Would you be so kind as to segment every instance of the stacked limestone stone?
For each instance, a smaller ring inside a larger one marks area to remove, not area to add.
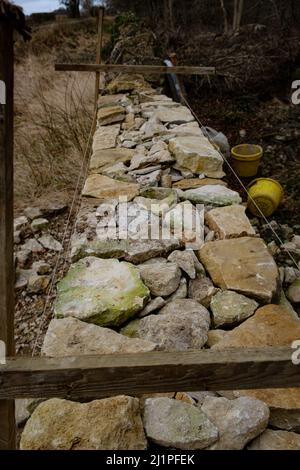
[[[184,351],[190,349],[212,348],[220,350],[227,347],[288,346],[300,337],[300,321],[292,309],[278,305],[280,297],[280,278],[276,264],[262,239],[258,238],[246,215],[239,193],[229,190],[223,180],[222,157],[204,136],[189,110],[153,89],[140,77],[121,77],[108,84],[107,94],[99,99],[98,126],[95,134],[89,172],[83,191],[83,200],[72,242],[72,265],[66,277],[59,283],[55,308],[55,318],[51,321],[41,353],[49,357],[91,354],[134,353],[154,351]],[[121,396],[82,404],[56,399],[46,401],[39,405],[27,423],[20,442],[23,449],[145,449],[153,442],[162,446],[183,449],[290,449],[300,449],[300,389],[222,392],[169,393],[138,398]],[[197,204],[205,204],[205,243],[195,249],[191,249],[200,234],[186,224],[183,238],[157,239],[143,239],[142,232],[156,217],[160,223],[169,222],[173,230],[180,217],[182,206],[186,205],[197,215]],[[129,215],[139,215],[141,224],[130,229],[126,240],[102,237],[98,227],[109,226],[113,215],[118,209],[119,196],[129,200]]]

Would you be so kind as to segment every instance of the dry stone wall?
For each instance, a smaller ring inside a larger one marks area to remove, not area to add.
[[[82,193],[82,202],[72,240],[71,267],[64,279],[58,284],[54,318],[45,337],[42,354],[50,357],[91,354],[135,353],[153,351],[181,351],[211,347],[217,350],[227,347],[290,346],[292,341],[300,338],[300,322],[292,309],[278,304],[281,290],[279,271],[271,253],[248,219],[240,195],[228,188],[224,181],[223,160],[217,149],[205,137],[190,111],[153,88],[141,77],[120,76],[107,86],[107,94],[99,98],[98,120],[88,174]],[[299,449],[300,389],[229,391],[157,394],[137,398],[121,396],[81,404],[63,400],[49,400],[39,405],[26,424],[21,441],[21,449],[145,449],[153,444],[181,449],[229,449],[285,447]]]

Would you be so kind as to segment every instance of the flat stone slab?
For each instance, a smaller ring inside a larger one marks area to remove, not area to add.
[[[194,122],[190,122],[178,125],[173,125],[171,126],[169,131],[167,132],[171,135],[180,136],[193,136],[204,137],[203,133],[200,128],[197,122],[193,121]]]
[[[268,305],[257,310],[255,314],[233,330],[226,333],[225,337],[214,346],[213,349],[236,348],[259,347],[277,347],[284,346],[291,347],[292,342],[300,338],[300,320],[296,319],[291,313],[281,306],[275,305]],[[300,410],[300,388],[278,388],[276,389],[242,390],[233,392],[235,396],[248,396],[256,398],[264,402],[272,409],[289,411]],[[291,348],[291,355],[293,351]]]
[[[169,97],[168,97],[165,95],[152,94],[145,92],[139,92],[138,95],[140,103],[151,103],[159,101],[166,101],[170,102],[173,100]]]
[[[285,451],[292,450],[300,450],[300,435],[293,432],[281,431],[276,431],[269,429],[267,429],[259,436],[248,446],[248,450],[281,450]]]
[[[87,177],[82,193],[83,196],[92,197],[96,198],[100,200],[114,199],[123,196],[127,196],[128,200],[129,201],[133,199],[139,194],[139,185],[134,183],[128,183],[120,181],[115,180],[106,176],[98,174],[93,174]]]
[[[123,93],[127,92],[136,91],[151,92],[152,88],[142,75],[124,74],[120,74],[113,80],[107,85],[106,89],[108,93],[113,94]]]
[[[168,164],[173,163],[174,159],[171,155],[167,149],[162,149],[157,146],[157,151],[155,151],[155,146],[153,146],[154,151],[151,150],[148,155],[138,154],[134,155],[131,161],[131,165],[128,170],[131,171],[141,169],[151,166],[159,164]]]
[[[185,199],[190,201],[196,204],[207,204],[217,206],[225,206],[242,203],[242,200],[238,192],[232,190],[222,185],[206,185],[204,186],[184,191],[183,196]]]
[[[119,148],[112,149],[106,149],[98,150],[94,152],[91,158],[90,164],[90,168],[91,172],[96,173],[98,172],[101,173],[101,170],[108,168],[117,163],[129,163],[134,153],[133,149]]]
[[[119,326],[144,308],[149,298],[149,290],[142,282],[137,268],[126,262],[120,262],[115,259],[101,259],[93,257],[86,257],[71,266],[69,271],[63,280],[58,283],[57,290],[57,297],[55,303],[55,314],[57,318],[74,317],[84,321],[102,326]]]
[[[129,98],[127,98],[126,94],[116,94],[114,95],[100,95],[98,98],[98,108],[109,107],[119,105],[127,106],[131,102]]]
[[[173,250],[180,248],[180,242],[174,238],[167,240],[100,240],[94,239],[90,241],[84,236],[83,239],[77,236],[72,238],[71,259],[73,263],[87,256],[93,256],[105,259],[112,258],[124,259],[134,264],[138,264],[159,256],[164,256]]]
[[[194,117],[188,108],[187,108],[183,106],[176,106],[175,108],[171,107],[163,106],[158,106],[158,107],[155,112],[154,111],[153,117],[158,119],[162,122],[164,123],[179,122],[181,123],[194,121]]]
[[[126,253],[129,245],[127,240],[99,240],[95,239],[90,241],[88,241],[86,237],[81,238],[77,236],[72,237],[71,252],[71,260],[73,263],[87,256],[93,256],[105,259],[112,258],[120,259],[124,259]]]
[[[53,319],[50,323],[44,341],[41,354],[50,357],[59,357],[87,355],[118,354],[149,352],[154,350],[158,347],[154,343],[136,338],[129,338],[110,329],[86,323],[74,318],[71,317],[62,319]]]
[[[227,347],[247,347],[290,346],[295,339],[300,338],[300,320],[295,319],[290,313],[281,306],[271,304],[266,306],[259,308],[254,315],[239,326],[233,330],[228,332],[222,341],[213,348],[220,349]]]
[[[207,177],[218,178],[225,176],[222,169],[223,161],[222,157],[205,137],[185,136],[187,137],[178,137],[169,141],[169,150],[175,157],[178,165],[197,174],[204,173]]]
[[[155,257],[167,255],[171,251],[179,248],[180,244],[179,240],[175,238],[171,238],[167,240],[149,240],[145,241],[141,240],[130,240],[125,254],[125,260],[131,262],[135,264],[141,263]]]
[[[219,179],[209,178],[202,178],[204,179],[196,178],[189,178],[187,179],[183,179],[173,184],[173,188],[181,189],[183,190],[192,189],[205,186],[208,185],[219,185],[227,187],[227,183]]]
[[[125,119],[126,113],[125,108],[122,106],[117,105],[109,107],[104,107],[99,109],[97,114],[98,122],[99,125],[102,126],[119,122],[123,121]]]
[[[113,148],[116,146],[116,141],[120,131],[120,124],[116,124],[109,126],[98,126],[95,132],[93,140],[93,144],[92,149],[93,149],[93,153],[99,150]]]
[[[245,207],[240,205],[234,205],[230,206],[218,208],[213,209],[205,214],[205,220],[210,229],[214,231],[218,236],[219,240],[220,239],[236,238],[246,236],[254,236],[256,232],[250,223],[249,219],[245,214]]]
[[[269,252],[263,240],[250,237],[244,237],[242,238],[227,240],[223,240],[205,243],[199,252],[200,259],[209,273],[215,285],[227,290],[233,290],[255,299],[266,303],[270,303],[277,292],[279,285],[279,274],[277,266],[273,258]]]
[[[40,404],[27,422],[22,434],[20,446],[21,450],[145,450],[147,445],[140,413],[138,399],[127,396],[119,396],[100,400],[96,400],[89,403],[80,403],[59,399],[48,400]]]

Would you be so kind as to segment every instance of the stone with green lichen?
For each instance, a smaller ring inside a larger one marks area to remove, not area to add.
[[[226,325],[230,325],[240,323],[248,318],[253,315],[258,307],[258,303],[256,301],[245,296],[232,291],[227,290],[227,291],[218,292],[213,297],[210,304],[213,316],[214,324],[216,328]]]
[[[177,239],[173,238],[169,240],[96,240],[98,239],[88,240],[86,235],[80,236],[76,236],[72,239],[71,260],[73,263],[87,256],[93,256],[105,259],[111,258],[124,259],[129,262],[136,264],[138,264],[155,257],[167,255],[171,251],[180,247],[180,243]]]
[[[71,259],[73,263],[87,256],[93,256],[106,259],[111,258],[123,258],[128,248],[128,242],[125,240],[97,240],[88,241],[86,237],[80,238],[81,237],[72,239]]]
[[[195,204],[209,204],[215,206],[227,206],[235,204],[241,204],[242,200],[238,193],[220,185],[207,185],[205,186],[188,190],[183,192],[183,198],[192,202]]]
[[[160,446],[169,447],[186,450],[203,449],[217,441],[219,433],[217,428],[213,422],[198,408],[190,404],[185,403],[179,400],[175,400],[165,397],[159,397],[155,398],[147,398],[145,403],[143,420],[146,436],[152,441]]]
[[[133,265],[127,262],[121,262],[115,259],[101,259],[94,257],[86,257],[72,265],[68,273],[64,279],[59,282],[57,289],[57,298],[55,304],[55,314],[57,318],[74,317],[84,321],[102,326],[119,326],[127,321],[144,308],[150,296],[148,288],[143,284],[138,271]]]
[[[166,198],[171,194],[173,193],[177,194],[175,193],[177,192],[170,188],[152,187],[147,187],[140,190],[140,196],[147,198],[153,199],[162,200]]]

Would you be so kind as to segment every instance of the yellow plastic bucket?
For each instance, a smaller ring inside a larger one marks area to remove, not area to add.
[[[263,214],[266,218],[267,217],[274,213],[278,207],[282,200],[284,192],[282,186],[276,181],[270,178],[257,178],[251,182],[248,186],[248,203],[247,207],[255,216],[262,217]]]
[[[255,176],[257,173],[259,165],[263,155],[263,151],[262,147],[258,145],[248,144],[241,144],[232,148],[231,152],[232,160],[232,164],[233,168],[238,175],[242,177],[248,177]]]

